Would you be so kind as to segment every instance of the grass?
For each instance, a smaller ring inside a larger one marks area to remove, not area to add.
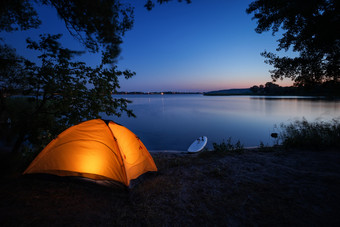
[[[261,152],[274,152],[276,150],[273,146],[265,145],[261,140],[259,147],[258,145],[258,150]]]
[[[323,121],[309,122],[305,119],[301,119],[287,125],[282,124],[281,127],[280,139],[282,140],[282,145],[287,148],[300,148],[318,150],[326,149],[331,147],[336,148],[340,148],[340,121],[336,119],[327,122]]]
[[[223,141],[222,143],[213,143],[213,150],[211,151],[207,150],[203,150],[203,151],[199,153],[199,157],[202,158],[207,158],[213,156],[224,156],[230,154],[235,154],[240,153],[243,151],[244,147],[239,140],[235,143],[232,143],[232,139],[230,136],[227,140],[227,142]]]

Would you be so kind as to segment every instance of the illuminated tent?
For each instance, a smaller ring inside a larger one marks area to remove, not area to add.
[[[157,168],[151,156],[146,148],[137,136],[128,129],[111,121],[109,123],[99,119],[87,121],[71,127],[60,134],[57,138],[53,140],[42,150],[25,171],[24,174],[35,173],[45,173],[63,176],[77,176],[89,178],[96,180],[113,180],[129,186],[130,180],[135,179],[142,174],[149,171],[157,171]]]

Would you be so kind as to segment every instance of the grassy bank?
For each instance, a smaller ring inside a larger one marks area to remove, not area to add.
[[[231,226],[248,225],[273,225],[277,226],[298,225],[308,226],[317,225],[335,226],[340,224],[338,213],[340,209],[340,160],[339,153],[331,150],[320,152],[303,151],[299,150],[263,152],[256,150],[245,150],[241,152],[217,153],[201,155],[186,155],[158,153],[152,154],[159,169],[157,173],[145,174],[133,183],[133,187],[128,191],[116,188],[110,188],[69,178],[55,177],[20,176],[14,175],[7,177],[2,176],[2,183],[0,187],[0,219],[3,226],[33,225],[63,226],[67,225],[86,226],[116,226],[207,225],[227,225]]]
[[[308,122],[305,118],[285,125],[281,125],[282,130],[280,134],[280,138],[284,147],[292,147],[297,148],[319,150],[326,149],[332,147],[340,149],[340,123],[339,119],[334,119],[330,121],[326,122],[322,121]]]
[[[147,173],[132,182],[132,187],[128,190],[115,187],[107,187],[94,183],[73,178],[42,175],[30,175],[22,176],[21,172],[25,169],[35,154],[14,154],[4,151],[0,153],[1,178],[0,191],[0,214],[1,226],[155,226],[194,226],[198,225],[227,226],[336,226],[340,226],[340,182],[339,121],[312,123],[302,120],[283,126],[278,139],[282,139],[284,146],[267,147],[263,145],[256,149],[244,149],[240,142],[232,143],[231,138],[219,144],[215,143],[213,152],[206,150],[197,154],[163,153],[151,153],[159,170],[155,173]],[[313,143],[318,141],[318,147]]]

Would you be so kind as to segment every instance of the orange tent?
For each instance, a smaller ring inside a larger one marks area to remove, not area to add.
[[[107,123],[99,119],[87,121],[71,127],[64,131],[55,139],[50,142],[38,155],[24,172],[24,174],[35,173],[44,173],[53,174],[61,176],[79,176],[89,178],[96,180],[115,180],[129,186],[130,180],[135,179],[142,174],[148,171],[157,171],[157,168],[151,156],[146,148],[137,136],[128,129],[111,121]]]

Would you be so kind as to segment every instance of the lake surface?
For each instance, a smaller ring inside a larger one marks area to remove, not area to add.
[[[273,132],[278,132],[281,123],[289,123],[300,119],[305,118],[309,121],[322,120],[329,120],[340,117],[340,101],[330,101],[317,99],[310,97],[280,97],[246,96],[205,96],[198,94],[193,95],[185,94],[183,95],[114,95],[113,98],[126,98],[134,102],[128,106],[135,112],[136,118],[129,118],[125,115],[119,118],[102,115],[103,118],[112,120],[125,126],[135,133],[143,142],[149,150],[187,150],[191,143],[200,136],[204,135],[208,137],[208,147],[212,149],[212,143],[225,141],[231,136],[233,144],[240,140],[243,145],[247,147],[252,146],[257,146],[262,142],[271,146],[275,141],[269,136]]]

